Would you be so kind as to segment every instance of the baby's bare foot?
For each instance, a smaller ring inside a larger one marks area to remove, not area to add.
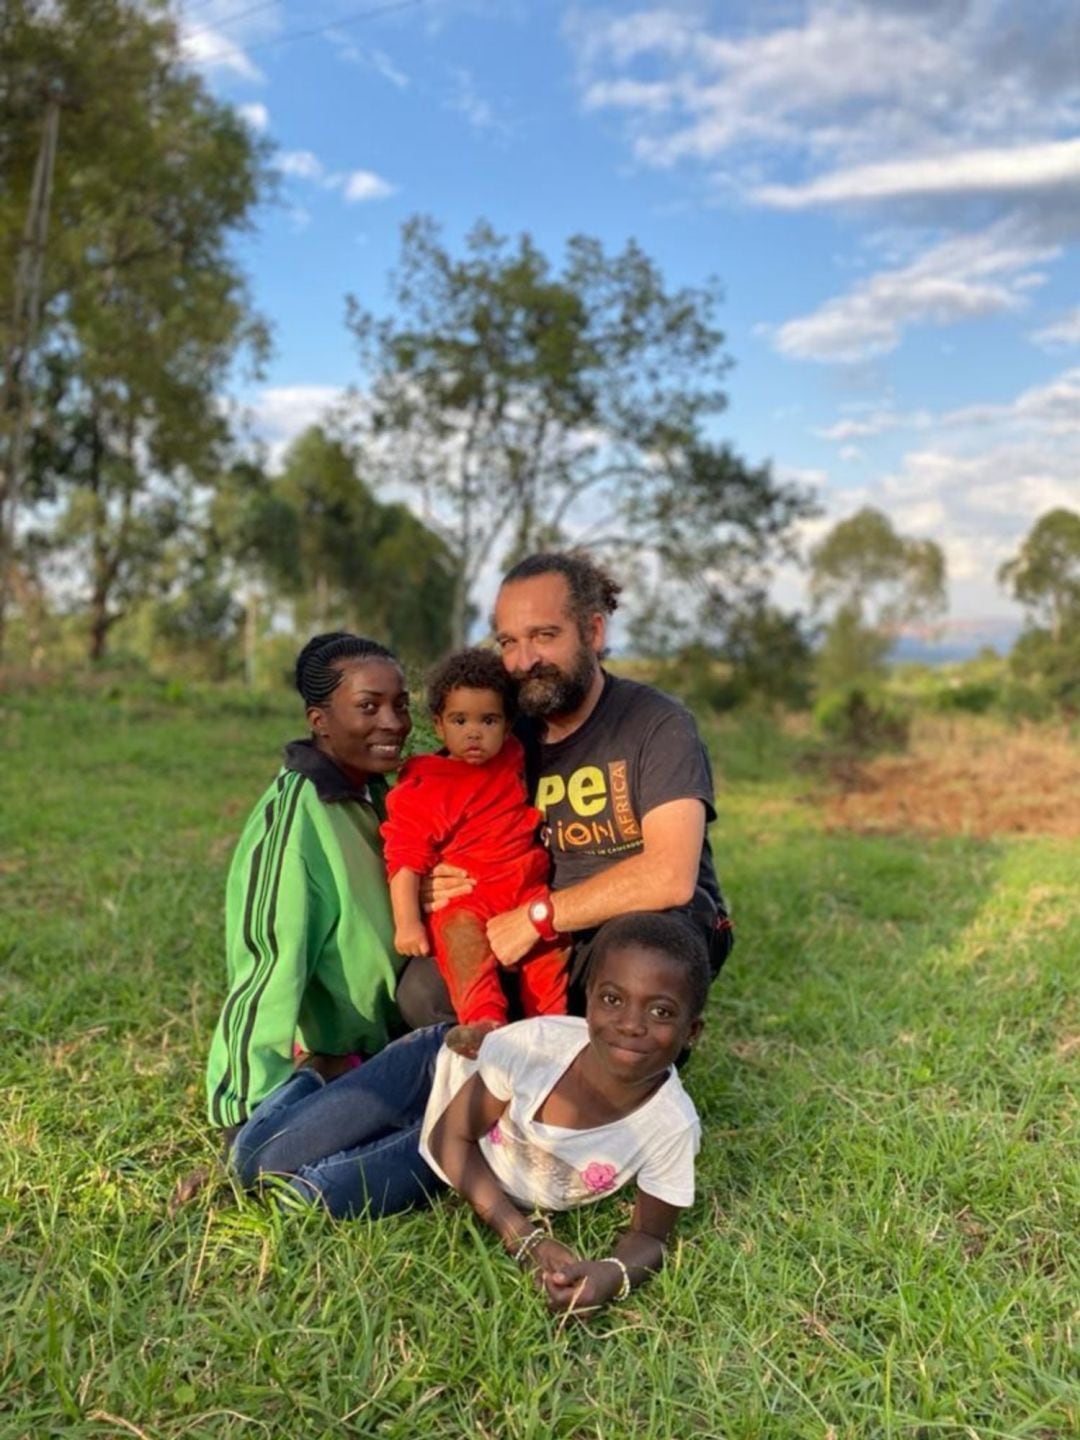
[[[473,1059],[477,1057],[481,1042],[486,1035],[497,1028],[501,1028],[501,1022],[489,1020],[479,1022],[454,1026],[445,1036],[445,1043],[450,1049],[466,1058]]]

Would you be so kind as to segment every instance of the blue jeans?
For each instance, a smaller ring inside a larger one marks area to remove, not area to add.
[[[438,1025],[410,1033],[352,1071],[329,1083],[311,1069],[301,1068],[259,1105],[234,1140],[231,1161],[244,1187],[255,1186],[261,1178],[272,1175],[286,1178],[301,1197],[321,1204],[336,1218],[350,1218],[366,1212],[377,1218],[426,1204],[444,1185],[419,1155],[419,1137],[436,1061],[448,1025]]]

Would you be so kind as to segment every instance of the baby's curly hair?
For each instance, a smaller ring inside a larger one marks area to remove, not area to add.
[[[507,720],[513,720],[516,714],[516,702],[514,685],[500,657],[492,650],[474,647],[452,653],[433,667],[427,678],[427,701],[430,712],[434,717],[442,715],[450,692],[457,688],[492,691],[501,696]]]

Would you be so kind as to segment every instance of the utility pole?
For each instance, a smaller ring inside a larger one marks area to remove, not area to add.
[[[26,444],[30,421],[31,395],[28,372],[39,323],[45,255],[61,108],[59,95],[55,91],[48,96],[42,136],[37,155],[15,275],[11,343],[4,367],[4,380],[0,410],[0,422],[9,433],[5,470],[6,474],[0,486],[0,661],[3,656],[6,616],[14,563],[17,510],[22,486]]]

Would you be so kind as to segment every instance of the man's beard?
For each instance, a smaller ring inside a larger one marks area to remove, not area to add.
[[[593,652],[583,645],[579,650],[571,669],[565,672],[553,664],[536,664],[527,672],[512,672],[512,677],[517,683],[517,701],[520,712],[529,717],[544,719],[555,716],[572,714],[584,703],[596,673],[596,660]]]

